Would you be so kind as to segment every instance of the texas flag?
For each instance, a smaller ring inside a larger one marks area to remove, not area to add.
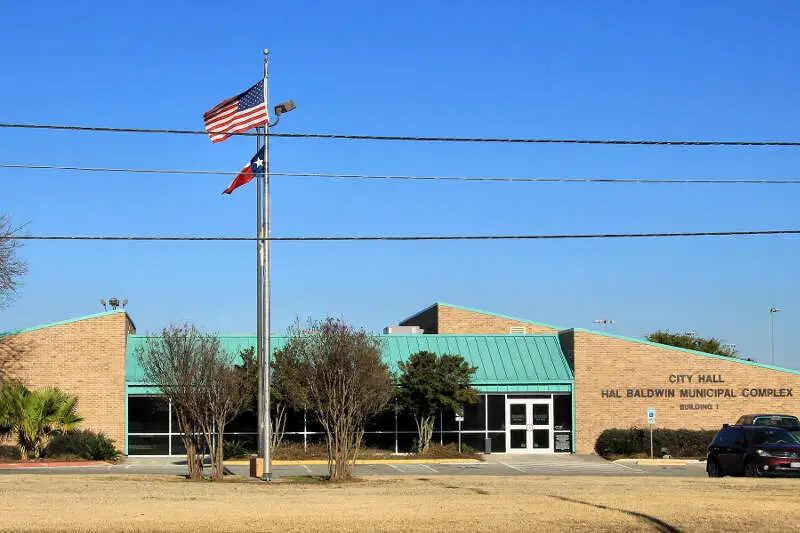
[[[233,190],[248,183],[257,175],[265,173],[264,147],[262,147],[253,157],[248,165],[244,167],[240,173],[236,177],[228,188],[223,191],[223,194],[231,194]]]

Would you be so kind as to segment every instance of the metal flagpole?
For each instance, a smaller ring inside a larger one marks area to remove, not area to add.
[[[262,357],[264,365],[261,375],[264,383],[263,388],[263,406],[264,412],[262,432],[264,467],[262,480],[271,481],[272,477],[271,452],[270,448],[271,442],[270,383],[270,356],[271,350],[270,325],[270,243],[268,239],[270,235],[269,166],[269,157],[268,134],[269,124],[267,123],[263,129],[264,165],[264,175],[261,204],[262,209],[261,218],[261,230],[262,246],[261,250],[262,286],[263,295],[262,306],[262,312],[260,318],[264,339]],[[267,110],[269,109],[268,90],[268,57],[269,51],[264,49],[264,104]]]
[[[263,435],[264,414],[262,398],[264,397],[264,383],[262,378],[263,370],[263,345],[264,339],[262,326],[263,284],[262,251],[263,242],[262,227],[262,174],[256,174],[257,210],[257,302],[257,339],[256,354],[258,370],[258,403],[257,408],[259,429],[258,440],[258,455],[263,458]],[[262,137],[256,135],[257,153],[261,148]]]

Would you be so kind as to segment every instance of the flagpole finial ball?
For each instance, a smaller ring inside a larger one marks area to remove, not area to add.
[[[269,49],[265,48],[264,50],[263,48],[263,53],[265,56],[269,54]]]

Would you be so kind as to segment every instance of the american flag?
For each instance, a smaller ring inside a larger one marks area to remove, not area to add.
[[[213,143],[224,141],[234,133],[243,132],[255,127],[266,124],[269,119],[265,103],[264,92],[264,81],[262,80],[246,91],[234,97],[225,100],[215,106],[204,114],[205,127]]]

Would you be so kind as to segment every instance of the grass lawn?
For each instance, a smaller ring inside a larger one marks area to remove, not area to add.
[[[364,533],[375,531],[494,531],[794,531],[800,522],[800,480],[791,479],[612,477],[418,477],[369,478],[342,484],[298,482],[263,483],[257,482],[192,483],[175,477],[127,476],[78,476],[44,475],[0,475],[0,531],[165,531],[169,532],[240,531],[357,531]]]

